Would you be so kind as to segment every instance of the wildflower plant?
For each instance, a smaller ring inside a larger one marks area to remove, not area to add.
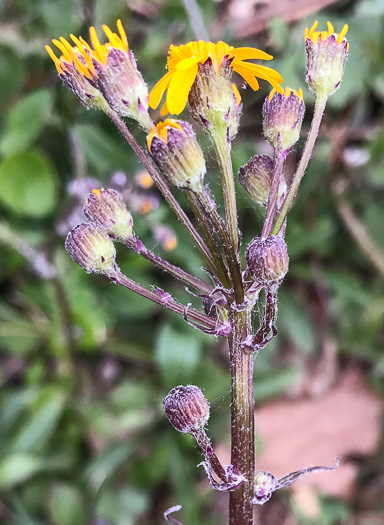
[[[189,234],[201,257],[207,277],[205,281],[172,264],[146,248],[135,232],[132,216],[119,192],[114,189],[94,189],[86,199],[84,212],[89,222],[77,226],[67,235],[66,248],[71,257],[89,273],[101,273],[114,282],[182,316],[187,323],[202,331],[228,340],[231,384],[231,464],[221,465],[205,428],[210,416],[209,403],[196,385],[175,386],[164,399],[164,412],[177,431],[192,434],[204,455],[203,467],[213,488],[229,492],[229,525],[249,525],[253,523],[253,504],[265,504],[275,490],[288,486],[307,473],[333,469],[337,467],[313,467],[299,470],[279,479],[269,472],[255,471],[253,371],[255,357],[277,334],[278,293],[289,268],[289,250],[285,241],[288,214],[294,202],[313,150],[328,97],[340,86],[348,53],[347,25],[337,34],[329,21],[327,31],[316,31],[317,23],[305,31],[305,46],[307,57],[306,81],[316,100],[312,122],[300,161],[292,176],[286,171],[285,161],[300,136],[305,107],[302,89],[282,88],[282,76],[273,69],[250,61],[273,59],[267,52],[249,47],[236,48],[223,42],[214,43],[201,41],[170,47],[166,74],[159,80],[150,93],[138,69],[120,19],[116,33],[102,26],[108,42],[101,44],[94,28],[90,28],[90,43],[71,34],[72,45],[67,39],[52,40],[61,53],[58,58],[51,47],[46,47],[64,84],[71,89],[86,107],[102,110],[109,116],[137,155],[146,170],[142,177],[146,187],[150,187],[149,175]],[[242,108],[241,95],[231,79],[234,71],[254,90],[259,90],[259,78],[274,88],[266,97],[262,112],[264,136],[274,149],[274,157],[256,155],[238,171],[239,182],[255,205],[266,211],[262,231],[244,248],[238,226],[238,214],[230,145],[238,131]],[[148,289],[122,273],[117,263],[115,246],[118,241],[183,283],[203,303],[200,310],[176,301],[168,292],[157,287]],[[208,135],[215,151],[222,184],[224,215],[220,213],[213,196],[205,182],[206,164],[194,130],[189,122],[168,117],[154,124],[148,110],[159,106],[165,94],[161,115],[180,115],[189,101],[190,115]],[[147,134],[147,152],[136,140],[122,118],[134,119]],[[192,221],[176,197],[180,191],[184,192],[194,217]],[[252,312],[261,304],[264,313],[258,325]],[[179,523],[171,514],[181,507],[175,506],[164,514],[170,523]]]

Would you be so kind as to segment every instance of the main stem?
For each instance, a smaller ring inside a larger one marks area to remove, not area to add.
[[[290,209],[295,199],[302,179],[312,154],[316,139],[318,135],[323,114],[325,109],[327,98],[325,97],[317,97],[311,126],[299,165],[293,179],[290,189],[278,216],[271,232],[271,235],[277,235],[279,232]]]
[[[237,490],[230,492],[229,503],[229,525],[253,525],[253,507],[252,503],[254,480],[255,461],[254,452],[254,406],[253,383],[253,355],[244,350],[242,343],[251,331],[251,310],[244,310],[240,312],[230,311],[230,317],[232,328],[232,332],[229,337],[229,344],[232,398],[231,409],[231,462],[237,474],[243,474],[245,481]]]

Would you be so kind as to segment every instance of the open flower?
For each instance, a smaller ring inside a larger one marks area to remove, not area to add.
[[[332,24],[328,21],[326,31],[316,31],[318,24],[316,20],[310,29],[305,28],[304,38],[306,47],[307,61],[307,71],[306,80],[312,92],[321,97],[327,97],[335,92],[340,85],[348,55],[349,45],[345,37],[348,30],[348,24],[344,25],[340,33],[336,33]]]
[[[68,77],[82,77],[84,82],[92,86],[102,94],[109,106],[121,116],[125,116],[135,119],[146,129],[151,129],[151,122],[148,113],[148,88],[137,68],[135,59],[129,47],[125,32],[120,19],[117,23],[118,34],[111,31],[108,26],[103,25],[103,30],[108,40],[106,44],[100,44],[95,28],[90,27],[90,38],[93,48],[81,37],[70,35],[73,45],[61,36],[59,40],[53,39],[53,43],[63,54],[58,58],[50,46],[46,46],[47,51],[54,62],[63,82],[76,92],[66,79]]]
[[[221,41],[217,43],[198,41],[194,41],[180,46],[170,45],[167,66],[168,72],[159,80],[150,93],[149,104],[154,109],[158,107],[165,92],[167,90],[166,101],[161,110],[162,115],[169,113],[180,114],[186,106],[189,93],[199,72],[199,65],[203,65],[208,62],[216,76],[220,76],[232,70],[240,74],[253,90],[259,90],[259,84],[256,77],[266,80],[278,91],[283,92],[279,85],[283,80],[279,73],[268,67],[248,62],[245,60],[254,59],[271,60],[273,57],[263,51],[249,47],[235,48]]]

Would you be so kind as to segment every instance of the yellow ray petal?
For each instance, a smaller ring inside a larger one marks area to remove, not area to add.
[[[156,109],[160,103],[164,93],[168,86],[174,73],[169,72],[161,78],[156,84],[152,90],[149,95],[149,105],[152,109]]]
[[[243,78],[250,86],[255,92],[259,89],[259,84],[254,75],[250,70],[243,66],[239,64],[238,63],[234,69],[234,70],[243,77]]]
[[[188,95],[196,76],[198,69],[197,63],[194,67],[184,71],[176,71],[174,74],[168,87],[167,96],[167,105],[170,113],[178,115],[182,112],[186,105],[188,99]]]
[[[345,24],[341,32],[339,33],[337,41],[339,43],[341,43],[345,36],[348,31],[349,27],[347,24]]]
[[[231,54],[235,56],[234,63],[242,60],[255,59],[270,60],[274,57],[261,50],[255,48],[249,47],[238,47],[240,48],[235,48]]]
[[[120,19],[118,19],[116,24],[122,41],[125,49],[128,53],[128,47],[129,49],[127,37],[124,28]]]
[[[334,27],[330,21],[327,21],[327,25],[328,33],[329,35],[335,33]]]
[[[275,70],[266,66],[259,65],[257,64],[245,63],[241,63],[240,65],[245,68],[249,69],[250,73],[254,75],[259,76],[259,72],[267,75],[278,83],[282,83],[283,79],[280,73],[279,73]],[[237,65],[237,63],[234,67],[235,72],[236,71]]]
[[[164,116],[168,114],[169,112],[167,104],[167,102],[165,101],[162,107],[160,112],[161,116]]]
[[[181,61],[176,65],[175,70],[178,71],[184,71],[193,67],[200,61],[204,62],[204,58],[200,57],[191,57]]]

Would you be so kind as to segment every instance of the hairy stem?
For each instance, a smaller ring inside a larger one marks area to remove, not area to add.
[[[195,193],[187,190],[185,193],[192,210],[196,218],[198,224],[201,230],[206,243],[210,250],[214,259],[216,268],[216,275],[225,288],[230,288],[230,283],[228,274],[228,270],[223,260],[223,256],[218,247],[212,231],[210,230],[209,225],[205,219],[201,206]]]
[[[217,132],[212,132],[211,135],[212,141],[215,149],[220,170],[223,194],[224,207],[226,223],[235,254],[238,250],[238,225],[237,208],[235,187],[230,150],[230,146],[227,139],[226,127],[224,127]]]
[[[243,474],[245,481],[238,489],[230,493],[229,502],[229,525],[253,525],[253,507],[252,503],[254,479],[255,460],[254,455],[254,407],[253,384],[253,357],[251,353],[244,351],[242,343],[251,333],[251,310],[244,310],[230,313],[232,332],[229,337],[229,343],[231,378],[232,399],[231,408],[231,462],[236,474]]]
[[[302,156],[292,182],[290,189],[278,216],[272,230],[271,234],[274,235],[278,234],[291,207],[295,199],[302,179],[304,175],[310,159],[312,155],[316,139],[318,135],[323,114],[325,109],[327,98],[325,97],[317,97],[311,126],[303,152]]]
[[[139,284],[134,281],[120,272],[120,271],[117,267],[108,274],[108,275],[111,280],[138,294],[167,309],[179,314],[200,325],[204,328],[214,331],[218,328],[218,324],[216,320],[192,308],[189,308],[173,299],[169,294],[161,290],[158,292],[150,290]]]
[[[238,305],[242,304],[244,300],[244,291],[240,265],[236,250],[232,246],[228,232],[221,217],[218,212],[215,203],[206,190],[203,190],[197,197],[204,211],[207,220],[211,222],[213,227],[216,231],[222,244],[229,268],[232,283],[234,290],[235,298]]]
[[[199,279],[180,268],[170,263],[146,248],[138,238],[131,237],[124,243],[130,248],[134,250],[138,254],[162,270],[167,272],[175,278],[203,293],[209,295],[213,291],[212,287],[206,284]]]
[[[282,172],[284,161],[284,156],[281,151],[275,151],[275,161],[274,170],[268,201],[266,213],[261,236],[262,239],[266,239],[270,234],[275,216],[279,190],[280,185],[282,176]]]
[[[208,248],[188,217],[183,210],[174,196],[170,189],[153,164],[127,127],[124,122],[116,112],[109,110],[108,115],[114,123],[140,160],[154,181],[159,190],[175,213],[180,221],[193,239],[202,255],[214,272],[215,267],[212,256]]]

